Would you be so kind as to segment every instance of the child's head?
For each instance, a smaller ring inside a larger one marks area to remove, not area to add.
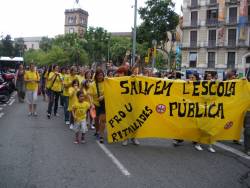
[[[72,87],[79,87],[79,81],[80,80],[76,79],[72,81]]]
[[[79,102],[83,102],[85,98],[84,92],[82,91],[78,91],[77,93],[77,97]]]

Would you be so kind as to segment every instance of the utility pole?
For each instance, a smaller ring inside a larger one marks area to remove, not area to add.
[[[134,21],[133,36],[133,45],[132,60],[132,66],[136,65],[135,64],[135,60],[136,48],[136,34],[137,20],[137,0],[135,0],[134,11]]]

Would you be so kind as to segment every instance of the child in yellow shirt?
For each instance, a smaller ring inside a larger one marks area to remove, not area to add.
[[[70,114],[70,129],[72,129],[73,128],[74,120],[72,112],[73,105],[77,102],[78,98],[77,100],[77,95],[76,95],[79,90],[80,90],[79,85],[79,81],[80,80],[77,79],[73,80],[71,87],[68,90],[69,97],[69,101],[68,110]]]
[[[87,111],[88,111],[90,107],[90,103],[89,103],[87,98],[83,91],[78,91],[77,94],[78,101],[72,106],[72,113],[74,120],[74,124],[73,129],[75,132],[75,144],[79,144],[80,143],[79,138],[81,133],[81,143],[85,143],[85,133],[88,131],[86,119],[87,115]]]

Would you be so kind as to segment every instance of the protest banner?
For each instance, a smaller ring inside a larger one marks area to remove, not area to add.
[[[106,122],[108,134],[108,143],[117,142],[130,138],[158,138],[181,139],[208,144],[212,143],[218,140],[237,140],[240,138],[244,115],[250,105],[250,85],[247,80],[215,81],[208,81],[188,82],[180,80],[178,81],[138,76],[139,77],[129,77],[107,78],[104,83],[106,114]]]

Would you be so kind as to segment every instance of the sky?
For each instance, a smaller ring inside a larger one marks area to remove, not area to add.
[[[65,18],[64,13],[65,9],[72,9],[75,5],[75,0],[1,0],[0,5],[0,36],[5,36],[9,33],[12,38],[23,37],[45,36],[52,37],[64,33],[64,24]],[[89,13],[88,26],[98,27],[102,27],[109,32],[129,32],[133,26],[134,18],[134,11],[133,7],[135,0],[79,0],[80,6]],[[176,4],[176,12],[180,14],[181,12],[181,6],[182,0],[173,0]],[[146,0],[138,0],[138,8],[145,6]],[[141,21],[138,14],[137,25],[141,23]]]

